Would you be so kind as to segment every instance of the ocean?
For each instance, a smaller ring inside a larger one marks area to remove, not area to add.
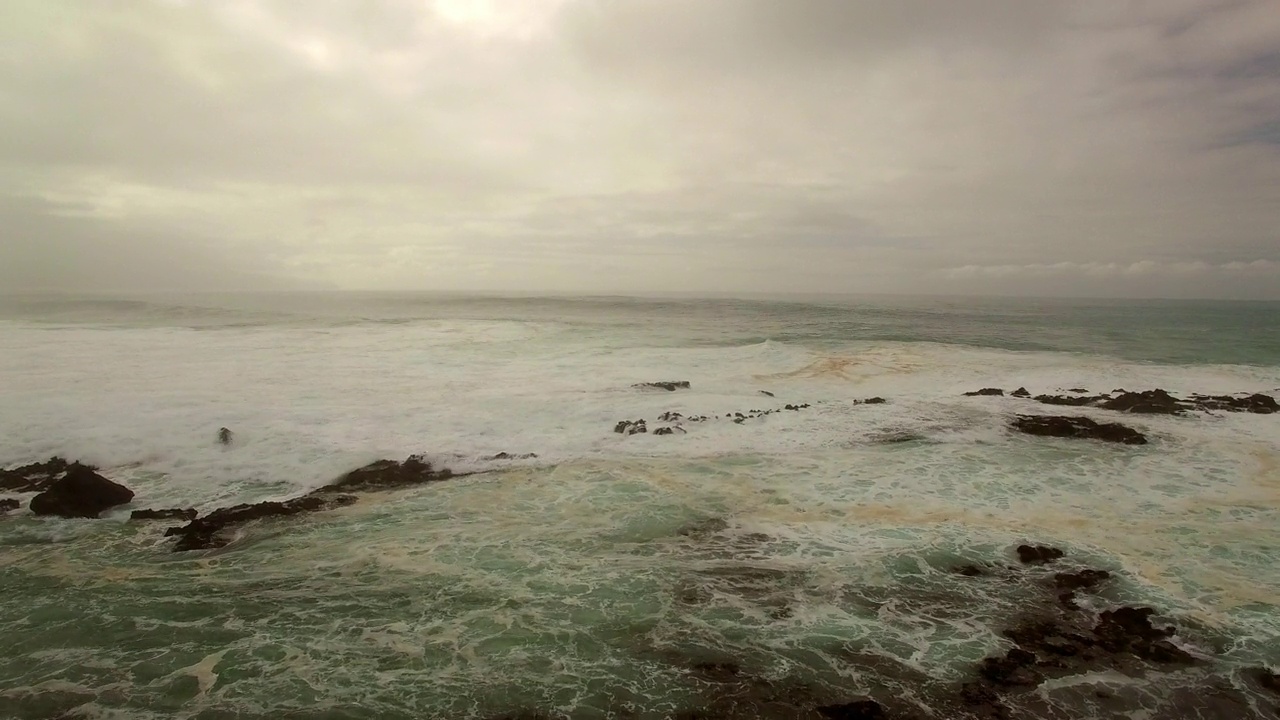
[[[1007,426],[1014,413],[1062,410],[1015,398],[963,396],[984,386],[1051,394],[1074,388],[1280,394],[1280,303],[832,297],[754,299],[487,297],[394,292],[116,297],[0,296],[0,467],[60,456],[90,463],[137,494],[133,503],[91,521],[38,518],[23,510],[0,519],[0,718],[566,718],[823,717],[814,707],[872,697],[903,717],[964,717],[943,704],[985,658],[1009,648],[1001,629],[1031,603],[1048,569],[1019,569],[1013,548],[1027,542],[1062,548],[1065,566],[1107,569],[1113,576],[1089,606],[1149,605],[1180,630],[1173,640],[1204,660],[1169,672],[1115,668],[1046,681],[1010,703],[1015,717],[1274,717],[1275,708],[1245,671],[1280,665],[1280,415],[1193,412],[1177,417],[1069,407],[1070,414],[1123,422],[1149,436],[1144,446],[1018,435]],[[130,509],[221,506],[296,497],[372,460],[418,454],[467,476],[397,492],[366,494],[352,507],[248,525],[222,550],[173,554],[164,524],[128,521]],[[709,416],[670,435],[614,433],[618,421],[645,419],[655,429],[663,412]],[[1004,581],[956,574],[962,564],[1009,566]],[[1187,700],[1186,687],[1238,694],[1235,704]],[[667,392],[634,384],[688,380],[690,388]],[[735,422],[733,414],[809,405]],[[215,441],[221,426],[235,433],[230,446]]]

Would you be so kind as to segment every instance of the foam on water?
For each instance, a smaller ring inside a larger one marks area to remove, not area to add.
[[[196,329],[150,322],[102,327],[18,321],[0,325],[0,376],[6,385],[0,459],[5,466],[58,454],[91,462],[138,492],[133,507],[201,507],[293,496],[373,459],[425,452],[455,469],[495,471],[401,493],[365,497],[355,506],[292,521],[251,526],[226,550],[193,556],[170,555],[160,525],[123,523],[127,508],[100,522],[36,520],[22,513],[0,523],[0,576],[17,594],[0,612],[0,628],[12,648],[0,662],[0,699],[27,714],[79,706],[94,717],[262,716],[302,707],[339,717],[469,717],[534,707],[602,718],[622,707],[655,718],[698,703],[709,681],[690,674],[688,658],[740,662],[753,673],[780,680],[801,671],[819,686],[866,692],[884,676],[858,670],[885,661],[924,684],[953,681],[1002,642],[994,626],[1016,608],[1027,588],[966,582],[947,572],[957,564],[997,559],[1027,538],[1067,548],[1073,561],[1119,571],[1107,600],[1154,603],[1230,664],[1279,663],[1280,418],[1242,415],[1125,416],[1153,442],[1138,448],[1013,436],[1005,428],[1011,413],[1056,410],[1009,398],[960,396],[980,387],[1167,389],[1175,393],[1269,391],[1280,386],[1277,364],[1157,364],[1086,354],[833,337],[814,343],[751,340],[756,327],[719,328],[721,343],[688,342],[689,325],[676,317],[559,317],[539,305],[523,316],[509,304],[487,307],[489,317],[379,316],[376,322],[310,321]],[[687,435],[623,437],[613,423],[673,411],[714,416],[811,402],[812,408],[745,421],[686,423]],[[688,392],[637,390],[634,382],[689,379]],[[516,463],[486,460],[501,451],[539,455]],[[223,424],[237,433],[230,448],[213,441]],[[1071,412],[1114,420],[1114,412],[1081,408]],[[920,439],[886,445],[886,434]],[[903,675],[900,695],[919,689]]]

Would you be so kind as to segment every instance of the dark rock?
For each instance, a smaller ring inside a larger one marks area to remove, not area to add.
[[[775,394],[769,391],[761,390],[759,392],[764,395],[770,397],[775,397]]]
[[[130,520],[140,521],[147,520],[177,520],[192,521],[197,517],[198,513],[194,508],[186,509],[147,509],[134,511],[131,513]]]
[[[1263,689],[1280,696],[1280,674],[1265,668],[1250,669],[1249,673]]]
[[[1099,406],[1105,409],[1131,413],[1180,415],[1191,406],[1175,398],[1162,389],[1156,389],[1142,392],[1131,392],[1123,393],[1113,398],[1105,399],[1100,402]]]
[[[1106,399],[1104,396],[1061,396],[1037,395],[1034,400],[1043,404],[1077,407],[1093,405]]]
[[[1017,547],[1016,551],[1020,561],[1024,564],[1039,565],[1052,562],[1065,556],[1063,551],[1056,548],[1045,546],[1033,546],[1024,544]]]
[[[1037,655],[1021,648],[1010,649],[1003,658],[986,658],[979,664],[979,673],[982,678],[997,685],[1010,686],[1036,686],[1043,680],[1043,676],[1035,670]]]
[[[887,720],[888,716],[880,704],[872,700],[861,700],[847,703],[821,706],[817,708],[818,713],[824,717],[833,720]]]
[[[1039,436],[1103,440],[1104,441],[1135,445],[1147,444],[1147,439],[1142,433],[1119,423],[1098,423],[1086,417],[1019,415],[1011,422],[1011,427],[1023,433]]]
[[[670,427],[662,427],[655,429],[653,434],[658,436],[673,435],[678,431],[682,434],[687,434],[687,431],[680,427],[676,426]]]
[[[869,436],[869,439],[875,442],[887,444],[893,444],[922,441],[927,440],[926,436],[909,431],[883,431]]]
[[[72,463],[63,476],[52,483],[47,490],[32,498],[29,507],[34,514],[39,516],[52,515],[68,518],[97,518],[102,511],[130,502],[135,494],[131,490],[100,475],[88,466]]]
[[[504,451],[490,457],[489,460],[517,460],[534,459],[538,457],[537,453],[514,454],[508,453]]]
[[[1060,590],[1072,591],[1091,588],[1110,578],[1110,573],[1104,570],[1085,569],[1077,572],[1067,572],[1055,574],[1053,579],[1055,587]]]
[[[967,577],[980,577],[988,574],[987,570],[976,565],[968,564],[955,568],[952,573]]]
[[[1004,392],[1003,389],[997,388],[984,388],[977,391],[965,392],[964,395],[972,397],[975,396],[1004,396]]]
[[[218,430],[217,436],[218,442],[224,445],[228,445],[232,442],[233,434],[228,428],[223,427]]]
[[[863,404],[883,404],[888,403],[886,399],[877,396],[875,397],[869,398],[863,401]],[[807,405],[804,407],[808,407]]]
[[[326,495],[313,494],[281,502],[270,501],[251,504],[243,504],[215,510],[207,515],[193,520],[187,526],[168,528],[165,536],[177,536],[178,540],[173,549],[176,552],[223,547],[230,541],[223,533],[225,529],[258,519],[289,516],[335,508],[353,504],[358,499],[351,495]]]
[[[22,503],[18,500],[13,498],[0,498],[0,516],[11,511],[19,509]]]
[[[1030,392],[1024,387],[1020,387],[1009,394],[1012,396],[1020,398],[1027,398],[1031,397]]]
[[[1088,393],[1088,390],[1084,388],[1070,388],[1067,392],[1077,393],[1081,394]]]
[[[69,463],[65,459],[55,456],[44,462],[25,465],[11,470],[0,470],[0,490],[16,492],[40,492],[47,489],[73,466],[80,463]],[[97,470],[94,466],[81,465],[91,470]]]
[[[1156,628],[1149,619],[1156,612],[1150,607],[1121,607],[1114,610],[1102,612],[1093,630],[1099,646],[1113,653],[1128,651],[1137,656],[1161,664],[1193,664],[1195,658],[1166,640],[1175,632],[1172,627]]]
[[[659,421],[666,422],[675,422],[681,420],[683,416],[678,412],[673,412],[669,411],[661,414],[658,418]]]
[[[401,462],[386,460],[380,460],[348,473],[323,487],[322,490],[338,490],[346,492],[359,491],[372,491],[398,488],[430,482],[443,481],[456,476],[448,469],[435,469],[422,455],[414,455]]]
[[[1274,397],[1262,394],[1253,394],[1246,397],[1192,395],[1191,400],[1199,410],[1214,410],[1232,412],[1247,412],[1259,414],[1271,414],[1280,412],[1280,406]]]
[[[636,421],[621,421],[616,424],[613,431],[620,434],[629,435],[644,433],[648,432],[645,420],[641,419]]]
[[[634,388],[645,389],[660,389],[668,391],[674,391],[678,389],[689,389],[691,385],[689,381],[662,381],[656,382],[641,383],[633,385]]]

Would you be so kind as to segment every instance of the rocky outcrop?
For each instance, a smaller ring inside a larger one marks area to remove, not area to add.
[[[1011,397],[1024,398],[1031,398],[1031,393],[1024,387],[1020,387],[1010,393]]]
[[[220,508],[203,517],[196,518],[184,526],[168,528],[165,535],[179,538],[173,548],[175,552],[218,548],[227,545],[231,539],[226,532],[230,528],[255,520],[289,516],[331,509],[352,504],[358,499],[352,495],[328,495],[313,494],[281,502],[271,501]]]
[[[62,458],[55,456],[44,462],[33,463],[9,470],[0,470],[0,490],[15,492],[40,492],[48,489],[54,482],[62,477],[71,467],[79,465],[90,470],[97,470],[92,466],[69,462]]]
[[[678,389],[689,389],[691,385],[689,381],[660,381],[656,382],[639,383],[631,386],[638,389],[659,389],[669,391],[674,391]]]
[[[976,391],[965,392],[964,396],[972,397],[979,396],[1004,396],[1004,392],[1003,389],[997,388],[983,388]]]
[[[1199,409],[1212,411],[1241,412],[1246,412],[1258,414],[1272,414],[1280,412],[1280,405],[1275,398],[1264,394],[1256,393],[1242,398],[1230,396],[1191,395],[1191,400]]]
[[[96,518],[105,510],[130,502],[135,494],[131,490],[100,475],[88,466],[74,463],[67,467],[66,471],[43,492],[32,498],[29,507],[33,514],[40,516],[50,515],[67,518]]]
[[[414,455],[401,462],[389,460],[380,460],[350,472],[323,487],[320,491],[363,492],[396,489],[425,483],[442,481],[455,477],[453,472],[446,468],[437,469],[421,455]]]
[[[876,396],[878,397],[873,397],[863,400],[858,404],[865,404],[872,405],[885,404],[888,402],[885,398]]]
[[[1194,406],[1178,399],[1161,389],[1139,392],[1123,392],[1114,397],[1099,396],[1096,400],[1097,405],[1105,409],[1131,413],[1150,414],[1180,415]]]
[[[0,498],[0,516],[21,508],[21,503],[19,500],[12,498]]]
[[[1012,428],[1020,432],[1035,436],[1088,439],[1134,445],[1147,444],[1147,438],[1141,433],[1120,423],[1099,423],[1086,417],[1044,416],[1034,415],[1018,415],[1010,424]]]
[[[1122,389],[1096,395],[1041,395],[1034,397],[1038,402],[1051,405],[1080,407],[1089,406],[1120,412],[1139,414],[1184,415],[1190,411],[1200,411],[1247,412],[1259,414],[1268,414],[1280,412],[1280,405],[1273,397],[1259,393],[1241,397],[1226,395],[1203,395],[1195,394],[1186,399],[1177,398],[1161,388],[1133,393]],[[1088,392],[1082,389],[1075,389],[1071,392]]]
[[[220,444],[225,445],[230,445],[233,438],[233,433],[227,427],[221,427],[217,434],[217,439]]]
[[[614,432],[619,434],[630,435],[640,434],[648,432],[647,426],[644,419],[633,421],[619,421],[614,428]]]
[[[136,510],[131,513],[130,520],[135,521],[170,520],[175,520],[192,521],[198,516],[198,512],[192,508],[183,509],[175,508],[170,509],[152,509]]]
[[[1028,565],[1040,565],[1052,562],[1064,557],[1064,552],[1059,549],[1047,546],[1033,545],[1024,544],[1017,547],[1016,551],[1021,563]]]
[[[437,469],[421,455],[414,455],[402,462],[380,460],[359,468],[304,496],[284,501],[269,501],[217,509],[204,516],[193,519],[185,526],[168,528],[165,536],[177,536],[174,552],[223,547],[231,540],[228,530],[248,522],[268,518],[284,517],[333,509],[349,505],[358,500],[351,492],[373,492],[400,489],[462,476],[443,468]]]

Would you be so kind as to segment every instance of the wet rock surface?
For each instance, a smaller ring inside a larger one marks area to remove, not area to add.
[[[1022,544],[1015,549],[1020,562],[1026,565],[1040,565],[1052,562],[1064,557],[1065,553],[1061,550],[1056,548],[1046,546]]]
[[[130,520],[139,521],[164,520],[180,520],[189,521],[193,520],[198,516],[198,512],[192,508],[182,509],[175,508],[171,509],[152,509],[136,510],[131,513]]]
[[[1147,438],[1142,433],[1127,426],[1117,423],[1099,423],[1086,417],[1019,415],[1009,424],[1013,429],[1026,434],[1038,436],[1097,440],[1132,445],[1147,445]]]
[[[177,540],[173,548],[174,552],[219,548],[228,544],[232,539],[225,531],[250,521],[268,518],[283,517],[331,509],[352,504],[358,499],[352,495],[310,495],[281,502],[271,501],[220,508],[203,517],[196,518],[185,526],[168,528],[165,536],[175,536]]]
[[[21,506],[21,502],[14,498],[0,498],[0,515],[6,514],[12,511],[19,509]]]
[[[1156,389],[1133,392],[1115,388],[1111,393],[1090,394],[1086,388],[1072,388],[1067,390],[1071,395],[1040,394],[1034,397],[1035,401],[1047,405],[1073,407],[1093,407],[1120,412],[1136,414],[1155,414],[1181,416],[1193,411],[1208,412],[1244,412],[1258,414],[1271,414],[1280,412],[1280,404],[1274,397],[1260,393],[1244,395],[1215,395],[1193,394],[1186,398],[1179,398],[1162,389]],[[1000,396],[1005,394],[1001,388],[984,388],[979,390],[964,393],[965,396]],[[1009,396],[1025,399],[1033,397],[1025,387],[1020,387]]]
[[[639,383],[632,386],[633,388],[642,389],[659,389],[667,391],[674,391],[680,389],[688,389],[692,386],[689,381],[660,381],[654,382]]]
[[[513,454],[504,451],[489,457],[490,460],[518,460],[535,459],[539,456],[535,453]]]
[[[350,472],[323,487],[320,491],[364,492],[394,489],[451,479],[456,475],[447,468],[437,469],[421,455],[414,455],[401,462],[390,460],[380,460]]]
[[[63,476],[71,467],[80,465],[55,456],[44,462],[33,463],[9,470],[0,469],[0,490],[15,492],[40,492],[49,488],[55,481]],[[91,470],[96,470],[96,467],[84,465]]]
[[[285,517],[333,509],[353,504],[359,498],[349,493],[388,491],[441,481],[462,476],[443,468],[437,469],[421,455],[414,455],[401,462],[380,460],[350,472],[305,496],[283,501],[269,501],[217,509],[204,516],[193,519],[187,525],[169,528],[165,535],[179,538],[172,549],[176,552],[218,548],[227,545],[231,540],[230,530],[247,522],[268,518]]]
[[[39,516],[50,515],[67,518],[98,518],[101,512],[117,506],[129,503],[135,495],[131,490],[100,475],[92,467],[73,462],[44,491],[32,498],[29,507],[32,513]]]

